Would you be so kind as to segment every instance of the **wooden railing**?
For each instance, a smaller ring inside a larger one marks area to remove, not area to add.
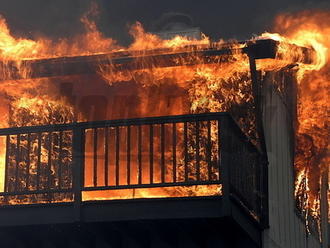
[[[261,156],[258,150],[246,137],[230,116],[226,113],[201,114],[90,122],[56,125],[0,129],[1,146],[5,168],[4,189],[0,195],[2,205],[39,204],[39,203],[72,202],[78,206],[83,202],[83,192],[103,191],[111,195],[112,190],[151,188],[182,187],[206,185],[221,185],[218,195],[225,201],[235,201],[245,209],[259,222],[265,216],[267,196],[264,190],[266,168],[260,161]]]

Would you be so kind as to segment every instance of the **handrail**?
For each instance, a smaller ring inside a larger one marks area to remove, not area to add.
[[[84,128],[89,128],[107,126],[133,125],[141,125],[156,124],[167,123],[180,122],[193,121],[197,119],[201,121],[213,120],[214,119],[221,116],[226,116],[231,118],[229,113],[225,112],[219,112],[215,113],[211,113],[195,114],[183,115],[161,116],[154,117],[136,118],[126,119],[106,120],[100,121],[80,122],[61,124],[35,126],[13,127],[0,129],[0,136],[10,134],[19,134],[31,132],[39,132],[59,131],[63,131],[70,130],[77,127]]]

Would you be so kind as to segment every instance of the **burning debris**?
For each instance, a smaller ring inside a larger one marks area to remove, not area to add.
[[[266,33],[247,42],[234,42],[226,43],[222,41],[213,43],[205,36],[200,40],[177,36],[170,40],[162,40],[156,35],[145,32],[141,24],[137,23],[131,29],[130,33],[135,40],[129,48],[120,47],[114,40],[104,37],[97,29],[96,24],[88,18],[97,13],[97,8],[93,9],[80,19],[86,28],[86,33],[71,40],[61,40],[57,43],[46,39],[41,39],[36,41],[12,37],[4,18],[0,22],[0,86],[2,90],[1,105],[5,117],[1,117],[1,127],[19,127],[33,125],[60,124],[91,119],[87,116],[78,117],[79,109],[72,105],[69,98],[62,97],[59,101],[60,95],[57,88],[53,86],[52,79],[62,76],[68,77],[85,74],[97,74],[111,86],[128,83],[136,86],[140,110],[138,117],[152,116],[145,106],[153,104],[145,100],[146,88],[170,86],[186,92],[185,103],[177,110],[179,114],[192,113],[231,112],[242,130],[256,145],[260,143],[256,125],[255,102],[250,74],[250,57],[257,59],[256,68],[264,74],[268,71],[276,71],[288,67],[293,68],[298,81],[298,106],[295,168],[296,172],[296,191],[297,203],[306,213],[318,217],[319,209],[320,174],[329,168],[329,127],[328,116],[329,76],[330,70],[328,60],[330,43],[327,39],[330,33],[330,16],[328,12],[304,12],[297,15],[282,15],[277,18],[274,29],[281,34]],[[212,148],[212,162],[217,161],[217,150]],[[217,126],[209,125],[210,133],[217,133]],[[213,145],[217,143],[217,137],[213,136],[209,139]],[[185,130],[191,137],[196,127]],[[213,177],[222,173],[211,169]],[[85,198],[92,199],[96,197],[91,194]],[[138,193],[146,198],[145,192]],[[11,143],[21,143],[17,139]],[[184,133],[184,127],[178,131]],[[53,138],[58,140],[57,133]],[[89,172],[94,175],[100,172]],[[202,137],[208,137],[206,132]],[[35,166],[30,167],[35,171]]]

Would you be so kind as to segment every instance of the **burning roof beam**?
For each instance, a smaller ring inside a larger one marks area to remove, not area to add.
[[[71,57],[63,57],[46,59],[24,60],[19,63],[12,61],[0,62],[0,81],[9,80],[15,80],[33,78],[37,78],[86,74],[94,74],[99,70],[100,65],[113,64],[115,70],[136,70],[149,68],[155,66],[160,67],[189,66],[199,64],[205,64],[225,62],[231,57],[236,54],[247,54],[255,59],[270,59],[281,58],[281,54],[278,54],[278,49],[280,42],[270,39],[265,40],[258,40],[239,43],[222,45],[214,44],[206,47],[200,46],[190,46],[182,48],[179,52],[168,49],[163,49],[140,51],[129,51]],[[290,45],[290,47],[299,52],[296,54],[304,54],[304,58],[292,58],[293,62],[298,62],[308,64],[312,63],[312,50],[307,48]],[[23,68],[28,68],[28,73],[24,77],[20,71]],[[196,61],[196,57],[201,58]]]

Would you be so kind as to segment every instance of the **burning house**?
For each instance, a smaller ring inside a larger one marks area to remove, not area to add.
[[[305,119],[302,99],[312,100],[299,88],[303,79],[312,81],[309,71],[319,71],[326,66],[326,51],[322,44],[298,42],[294,39],[268,33],[244,42],[212,42],[195,28],[189,28],[185,36],[178,36],[179,31],[154,33],[146,33],[138,22],[131,30],[135,42],[128,48],[123,48],[97,31],[95,24],[85,17],[81,19],[88,29],[87,34],[72,42],[64,41],[56,46],[47,40],[31,41],[11,37],[5,21],[0,21],[0,28],[8,49],[2,51],[0,67],[1,92],[0,171],[0,233],[3,247],[263,247],[327,247],[328,205],[327,130],[319,129],[317,137],[307,133],[309,121]],[[186,17],[175,18],[183,20],[189,24]]]

